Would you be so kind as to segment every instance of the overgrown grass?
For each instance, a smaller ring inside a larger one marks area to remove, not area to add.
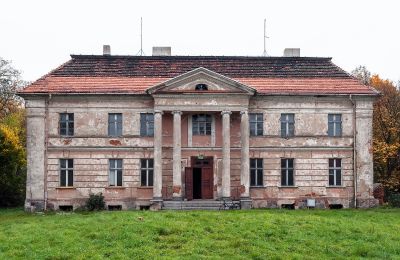
[[[239,211],[171,211],[151,212],[135,211],[115,212],[28,214],[20,210],[0,210],[0,259],[20,258],[27,259],[91,259],[114,258],[120,259],[175,258],[211,258],[258,259],[275,258],[279,259],[298,258],[318,259],[325,258],[400,258],[400,209],[377,209],[373,210],[261,210]]]

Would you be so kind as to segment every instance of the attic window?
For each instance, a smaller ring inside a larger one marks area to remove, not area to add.
[[[198,91],[207,91],[208,89],[207,85],[205,84],[198,84],[195,86],[195,90]]]

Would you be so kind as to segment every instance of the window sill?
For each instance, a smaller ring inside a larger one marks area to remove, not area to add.
[[[326,188],[333,189],[337,188],[338,189],[343,189],[348,187],[344,186],[340,185],[341,186],[326,186]]]
[[[76,187],[71,186],[69,187],[56,187],[56,189],[65,190],[63,189],[68,190],[76,189]]]
[[[138,186],[140,187],[136,187],[139,189],[153,189],[153,186]]]
[[[265,188],[265,186],[251,186],[248,188]]]
[[[109,186],[105,188],[108,189],[124,189],[128,187],[120,186]]]
[[[289,188],[293,189],[297,189],[299,187],[297,186],[278,186],[278,188],[286,188],[291,189]]]

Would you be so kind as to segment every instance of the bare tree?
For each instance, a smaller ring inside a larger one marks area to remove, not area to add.
[[[351,72],[352,75],[358,79],[359,79],[362,84],[366,85],[370,85],[371,81],[371,72],[364,66],[359,66]]]
[[[26,84],[21,78],[20,72],[13,67],[10,61],[5,60],[0,57],[0,118],[2,118],[6,115],[13,111],[21,105],[22,99],[16,95],[17,91],[23,88]]]

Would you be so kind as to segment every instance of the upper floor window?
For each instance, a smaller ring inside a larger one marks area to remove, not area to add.
[[[144,113],[140,114],[140,136],[154,136],[154,114],[150,113]]]
[[[141,159],[141,186],[153,186],[153,168],[154,163],[153,159]]]
[[[285,137],[283,138],[289,137],[293,137],[294,135],[294,114],[290,113],[286,114],[281,114],[281,137]]]
[[[342,135],[342,118],[341,114],[328,114],[328,136],[332,136],[333,137]]]
[[[195,90],[198,91],[204,91],[208,90],[208,88],[206,84],[198,84],[195,86]]]
[[[195,135],[211,135],[211,128],[212,120],[211,115],[205,114],[197,114],[192,116],[192,134]]]
[[[73,159],[60,159],[60,187],[72,187],[73,185]]]
[[[108,135],[111,136],[122,136],[122,114],[120,113],[109,113],[108,116]]]
[[[329,159],[329,185],[332,186],[340,186],[341,184],[341,159]]]
[[[249,115],[250,131],[250,135],[253,136],[262,136],[263,134],[263,114],[261,113],[250,113]]]
[[[59,127],[60,135],[63,136],[73,136],[74,134],[74,114],[72,113],[60,113]]]
[[[263,186],[263,159],[252,159],[254,158],[250,159],[250,186]]]
[[[110,159],[109,162],[109,185],[112,186],[122,186],[122,159]]]
[[[294,159],[292,158],[283,158],[285,159],[281,159],[281,186],[293,186],[294,184]]]

